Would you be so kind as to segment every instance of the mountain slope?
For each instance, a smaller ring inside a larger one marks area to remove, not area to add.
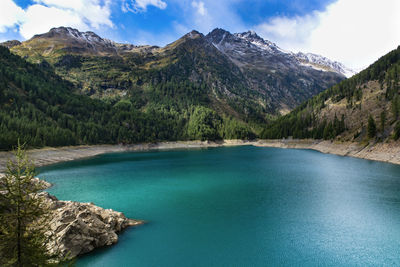
[[[310,63],[306,66],[303,62],[306,60],[300,60],[297,55],[289,52],[285,52],[273,43],[265,40],[260,37],[254,32],[249,32],[232,34],[222,29],[216,29],[207,35],[207,40],[213,44],[217,49],[231,59],[242,71],[251,87],[265,95],[273,109],[283,113],[288,111],[309,98],[343,79],[344,75],[327,65],[322,68],[315,69],[315,63]]]
[[[341,63],[336,61],[333,61],[325,57],[311,53],[307,53],[305,54],[301,52],[296,53],[298,54],[294,54],[295,57],[302,65],[311,67],[318,70],[327,71],[333,71],[343,75],[349,78],[356,74],[357,73],[353,70],[348,68]]]
[[[294,64],[306,64],[308,66],[317,70],[321,70],[331,72],[335,72],[344,76],[349,77],[355,74],[354,71],[346,67],[342,64],[338,62],[329,60],[328,58],[318,55],[310,53],[305,54],[301,52],[296,54],[292,52],[281,49],[276,44],[264,39],[259,36],[253,31],[250,31],[241,33],[236,33],[233,35],[247,41],[246,45],[249,46],[248,43],[250,43],[256,47],[263,52],[267,52],[271,54],[280,55],[286,58]],[[221,29],[217,29],[210,33],[211,36],[215,32],[221,31]],[[229,32],[222,30],[225,35],[229,35]]]
[[[161,97],[172,93],[164,90],[163,85],[167,83],[179,87],[181,92],[185,92],[184,83],[192,83],[196,86],[203,88],[203,94],[212,109],[216,110],[219,115],[232,116],[255,127],[280,113],[288,112],[303,101],[345,78],[344,76],[332,68],[322,71],[302,65],[296,60],[287,56],[278,56],[254,45],[243,51],[244,55],[239,62],[235,57],[216,46],[213,32],[206,36],[194,31],[189,33],[173,43],[161,48],[153,46],[138,46],[126,44],[119,44],[102,38],[91,32],[82,33],[72,28],[59,27],[53,29],[49,32],[35,37],[11,48],[13,52],[35,63],[48,62],[55,72],[75,85],[76,91],[98,98],[105,99],[137,95],[138,102],[134,104],[145,109],[161,99],[150,99],[149,95]],[[244,45],[251,43],[244,34],[235,36],[231,34]],[[192,94],[186,91],[186,95]]]
[[[286,138],[292,136],[296,138],[336,139],[354,141],[365,141],[376,137],[381,140],[400,137],[400,123],[399,119],[400,111],[400,46],[396,49],[382,57],[369,67],[358,74],[336,85],[307,101],[301,105],[289,114],[280,118],[272,124],[268,125],[261,135],[264,138]]]
[[[203,93],[203,89],[189,82],[185,83],[185,91],[179,91],[179,88],[167,83],[163,85],[165,93],[174,91],[174,101],[170,102],[175,106],[168,106],[168,97],[163,98],[159,103],[154,102],[144,110],[137,107],[137,95],[128,95],[123,99],[104,101],[73,93],[74,87],[70,82],[64,80],[43,64],[39,65],[29,63],[18,56],[13,54],[6,48],[0,46],[0,149],[12,149],[17,143],[18,139],[32,147],[73,145],[82,144],[119,143],[153,142],[157,141],[202,139],[212,140],[225,138],[230,139],[254,138],[254,134],[241,122],[232,117],[219,115],[213,110],[208,107],[207,99]],[[186,88],[190,91],[191,95],[187,95]],[[154,97],[161,97],[156,92]]]

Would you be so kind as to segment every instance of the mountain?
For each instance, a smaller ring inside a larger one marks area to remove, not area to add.
[[[222,115],[232,116],[243,122],[255,125],[267,121],[272,117],[288,112],[302,102],[345,78],[343,74],[332,66],[336,64],[322,64],[323,60],[307,65],[293,53],[286,53],[270,42],[262,39],[254,33],[232,34],[219,28],[206,35],[192,31],[176,41],[164,47],[121,44],[102,38],[92,32],[83,33],[71,28],[62,27],[51,29],[48,33],[37,35],[19,45],[12,46],[10,50],[31,62],[45,64],[49,63],[56,73],[74,84],[76,92],[86,94],[96,98],[107,99],[136,95],[140,102],[135,104],[144,108],[153,102],[144,96],[159,90],[159,97],[168,93],[161,88],[167,83],[179,85],[180,90],[185,90],[183,83],[191,83],[204,89],[204,93],[212,108]]]
[[[144,46],[137,46],[129,44],[122,44],[116,43],[108,39],[104,39],[93,32],[81,32],[75,29],[68,27],[61,27],[57,28],[53,28],[47,33],[35,35],[30,39],[21,43],[16,40],[4,42],[3,45],[9,48],[18,46],[17,51],[21,54],[27,55],[32,58],[40,60],[44,58],[49,59],[56,58],[62,55],[69,55],[71,54],[93,56],[114,56],[128,52],[144,51],[156,47]]]
[[[264,138],[283,138],[292,137],[297,138],[336,139],[340,140],[365,142],[373,140],[380,140],[399,139],[400,133],[400,46],[381,58],[360,73],[334,86],[305,102],[287,115],[280,118],[266,127],[261,135]]]
[[[225,55],[236,65],[241,69],[251,87],[265,95],[273,109],[285,113],[307,99],[320,92],[322,88],[327,88],[341,80],[346,76],[328,65],[322,65],[322,60],[320,65],[316,68],[317,64],[299,58],[296,54],[284,51],[275,44],[260,37],[253,31],[242,33],[232,34],[222,29],[215,29],[205,37],[206,39],[216,47],[219,51]]]
[[[298,53],[294,55],[298,61],[302,64],[306,66],[309,66],[315,69],[325,71],[333,71],[343,75],[347,77],[347,78],[351,77],[357,73],[352,69],[348,68],[341,63],[336,61],[333,61],[325,57],[318,55],[310,53],[305,54],[301,52],[298,52]]]
[[[267,52],[267,55],[270,54],[280,55],[287,58],[288,61],[295,65],[301,65],[310,67],[318,70],[330,72],[335,72],[345,76],[350,77],[356,73],[354,71],[346,67],[341,63],[336,61],[332,61],[325,57],[318,55],[310,53],[304,53],[300,52],[296,54],[292,52],[286,51],[278,47],[276,44],[264,39],[257,35],[257,33],[253,31],[246,32],[233,34],[237,37],[245,40],[244,45],[249,47],[249,43],[255,46],[260,50],[261,54],[265,54],[261,52]],[[220,29],[216,29],[209,34],[215,38],[215,35],[219,35],[223,34],[225,38],[230,33]],[[218,46],[221,44],[219,43],[212,42]],[[246,49],[242,49],[242,51],[246,51]]]
[[[8,48],[11,48],[15,46],[21,45],[21,42],[17,40],[11,40],[1,43],[0,44],[0,45],[4,46]]]
[[[75,88],[72,84],[54,73],[53,69],[44,64],[33,64],[12,53],[5,47],[0,46],[0,150],[12,149],[18,142],[25,143],[30,147],[55,146],[86,144],[104,144],[151,142],[174,140],[191,140],[195,139],[212,140],[225,138],[230,139],[250,139],[256,137],[247,125],[231,116],[220,115],[210,107],[204,89],[186,81],[183,90],[175,84],[165,83],[163,88],[164,96],[158,91],[143,92],[143,96],[150,104],[144,109],[140,108],[140,96],[134,95],[128,95],[123,98],[115,98],[105,101],[74,93]]]

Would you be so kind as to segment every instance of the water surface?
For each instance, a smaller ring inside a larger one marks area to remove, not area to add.
[[[298,265],[315,266],[328,265],[335,266],[400,265],[400,166],[391,164],[325,154],[309,150],[297,150],[243,146],[238,147],[185,150],[106,154],[89,159],[58,164],[41,168],[41,176],[55,185],[49,191],[60,199],[94,203],[100,206],[124,212],[128,217],[148,220],[148,224],[127,230],[120,236],[119,243],[111,247],[99,250],[77,260],[77,266],[257,266]]]

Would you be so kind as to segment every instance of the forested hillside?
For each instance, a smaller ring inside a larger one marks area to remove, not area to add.
[[[335,139],[361,141],[374,139],[383,140],[400,137],[400,123],[399,119],[400,111],[400,86],[399,82],[400,74],[400,46],[396,49],[382,57],[368,68],[356,75],[336,85],[307,101],[285,116],[268,125],[260,135],[264,138],[284,138],[291,137],[296,138]]]
[[[136,94],[134,90],[128,90],[124,98],[111,98],[106,101],[93,99],[85,95],[74,94],[75,87],[69,82],[56,75],[48,64],[32,64],[13,54],[5,47],[0,47],[0,149],[9,149],[16,145],[18,138],[32,147],[74,145],[83,144],[153,142],[163,140],[213,139],[230,138],[254,138],[254,134],[245,123],[229,115],[220,115],[215,111],[209,108],[209,100],[203,86],[189,81],[181,81],[171,84],[167,82],[161,85],[150,87],[140,95]],[[140,102],[150,98],[155,98],[154,104],[143,107]]]
[[[233,35],[226,31],[216,30],[206,36],[196,31],[191,32],[164,47],[150,46],[140,46],[116,43],[101,37],[92,32],[81,32],[73,28],[59,27],[20,43],[16,42],[3,43],[10,47],[11,51],[25,58],[30,62],[49,65],[56,73],[73,84],[77,92],[105,100],[112,100],[116,98],[124,98],[128,92],[136,96],[133,104],[143,109],[148,105],[158,105],[158,100],[174,105],[175,92],[180,93],[188,83],[202,90],[201,95],[188,95],[193,99],[200,97],[208,100],[207,106],[214,110],[221,116],[228,115],[246,123],[256,131],[262,130],[257,126],[265,123],[272,117],[287,112],[309,98],[346,78],[340,71],[330,67],[321,68],[301,61],[292,53],[283,52],[276,45],[268,43],[256,35]]]

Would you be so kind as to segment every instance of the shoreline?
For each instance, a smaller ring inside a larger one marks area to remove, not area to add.
[[[333,154],[343,156],[347,156],[390,163],[396,164],[400,164],[400,142],[375,143],[363,146],[358,143],[350,142],[339,142],[322,140],[302,139],[303,140],[291,139],[267,140],[260,139],[252,141],[242,140],[201,141],[177,141],[154,143],[147,143],[127,145],[96,145],[84,146],[52,147],[28,150],[27,153],[32,160],[36,167],[44,166],[64,162],[88,158],[107,153],[133,152],[159,150],[182,149],[186,149],[233,146],[252,145],[258,147],[267,147],[297,149],[309,149],[318,151],[322,153]],[[0,174],[5,172],[7,162],[13,155],[11,151],[0,152]]]
[[[270,147],[294,149],[311,149],[326,154],[332,154],[341,156],[345,156],[369,160],[395,164],[400,164],[400,142],[393,141],[382,143],[376,143],[363,145],[355,142],[345,142],[321,140],[305,139],[298,140],[294,139],[293,140],[287,139],[289,140],[260,140],[254,145],[261,147]]]
[[[233,140],[225,140],[223,141],[174,141],[154,143],[145,143],[126,145],[86,145],[76,146],[54,147],[49,147],[27,150],[27,155],[33,162],[36,167],[40,167],[59,163],[88,158],[107,153],[130,152],[141,152],[156,150],[185,149],[191,149],[226,146],[249,145],[253,144],[253,141]],[[0,174],[5,173],[7,161],[13,156],[13,151],[0,151]]]

